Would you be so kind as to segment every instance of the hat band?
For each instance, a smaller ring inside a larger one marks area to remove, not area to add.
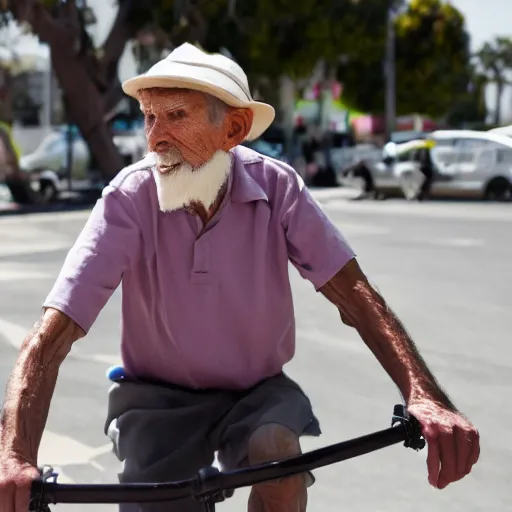
[[[193,63],[185,61],[177,60],[173,59],[169,59],[170,62],[174,62],[187,65],[192,66],[207,68],[211,69],[220,73],[226,76],[236,83],[245,95],[248,101],[253,101],[252,97],[250,93],[244,84],[234,75],[224,70],[218,68],[214,66],[202,63]]]

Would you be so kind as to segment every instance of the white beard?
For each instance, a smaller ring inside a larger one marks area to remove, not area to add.
[[[184,163],[168,174],[160,174],[157,169],[153,170],[157,191],[159,207],[162,212],[169,212],[181,209],[189,205],[193,202],[199,202],[208,210],[214,203],[217,198],[221,188],[225,184],[231,169],[231,154],[223,151],[217,151],[212,158],[200,167],[194,169],[190,164]],[[154,153],[156,165],[163,164],[173,164],[168,155],[164,157]]]

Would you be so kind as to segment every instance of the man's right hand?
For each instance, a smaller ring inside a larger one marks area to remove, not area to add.
[[[34,480],[39,478],[40,474],[38,469],[27,462],[21,460],[17,457],[12,455],[5,456],[0,452],[0,512],[28,512],[29,506],[31,485]]]

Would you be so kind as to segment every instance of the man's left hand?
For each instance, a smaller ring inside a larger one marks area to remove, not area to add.
[[[440,490],[469,474],[473,465],[477,462],[480,452],[479,433],[472,423],[460,413],[444,406],[435,401],[428,399],[422,399],[411,402],[408,406],[408,410],[421,424],[423,436],[427,442],[428,448],[427,462],[429,483]]]

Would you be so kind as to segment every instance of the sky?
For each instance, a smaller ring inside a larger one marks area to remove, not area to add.
[[[484,42],[497,36],[505,36],[512,37],[512,0],[451,0],[451,4],[462,12],[465,17],[467,27],[472,39],[472,49],[477,50]]]

